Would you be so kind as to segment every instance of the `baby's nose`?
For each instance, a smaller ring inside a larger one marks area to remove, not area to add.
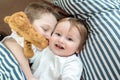
[[[62,36],[59,40],[60,43],[63,43],[64,42],[64,38]]]

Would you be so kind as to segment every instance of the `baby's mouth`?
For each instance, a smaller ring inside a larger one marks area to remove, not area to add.
[[[64,49],[65,48],[57,44],[55,44],[56,47],[60,49]]]

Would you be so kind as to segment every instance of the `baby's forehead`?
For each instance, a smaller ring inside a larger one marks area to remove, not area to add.
[[[56,27],[62,26],[67,27],[69,27],[71,29],[73,27],[78,27],[76,26],[77,24],[67,20],[63,20],[65,21],[61,21],[57,23]]]
[[[71,25],[70,21],[65,20],[63,21],[58,21],[58,22],[56,26],[60,26],[65,25],[70,26]]]
[[[77,29],[76,26],[72,24],[68,21],[64,21],[60,22],[57,24],[55,29],[58,30],[67,31],[67,32],[75,30],[74,31],[78,30]]]

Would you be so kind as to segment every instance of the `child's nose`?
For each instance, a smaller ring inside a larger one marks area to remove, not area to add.
[[[48,39],[49,41],[50,37],[49,35],[48,35],[46,35],[46,39]]]
[[[49,31],[45,33],[47,34],[45,35],[48,40],[50,39],[51,35],[52,32]]]

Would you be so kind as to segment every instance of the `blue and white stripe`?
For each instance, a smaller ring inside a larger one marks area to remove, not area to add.
[[[81,58],[83,62],[85,70],[83,76],[84,79],[87,80],[120,80],[120,1],[112,0],[53,0],[53,3],[59,6],[64,9],[64,10],[70,14],[74,15],[76,17],[86,21],[88,30],[89,32],[88,39],[84,48],[80,55]]]
[[[19,65],[14,57],[10,51],[0,42],[0,80],[26,80],[26,79]]]

